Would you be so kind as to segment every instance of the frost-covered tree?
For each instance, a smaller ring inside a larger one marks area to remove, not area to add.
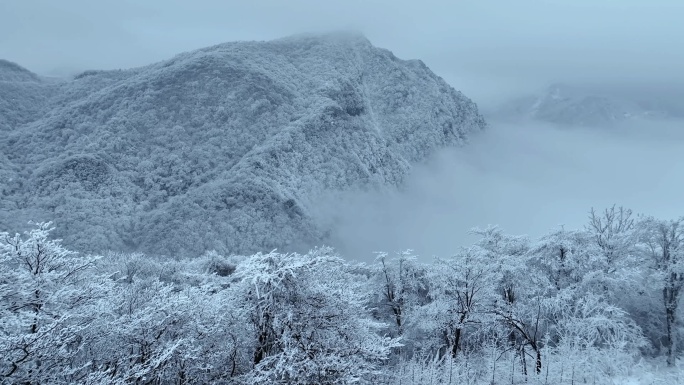
[[[619,263],[624,261],[629,258],[633,251],[634,246],[636,242],[635,235],[635,220],[632,216],[632,211],[626,208],[613,206],[599,213],[592,208],[589,217],[589,223],[584,229],[589,232],[593,238],[595,243],[600,249],[605,260],[605,268],[606,272],[613,272],[619,268]]]
[[[645,340],[640,329],[629,317],[628,313],[616,306],[610,304],[600,295],[590,293],[576,299],[561,297],[548,302],[548,314],[552,321],[554,338],[558,342],[553,345],[569,345],[576,349],[585,351],[591,349],[602,350],[607,354],[613,354],[625,352],[629,354],[638,353],[638,349],[644,346]]]
[[[486,324],[491,321],[488,313],[497,295],[496,290],[496,283],[500,278],[499,273],[492,269],[483,249],[477,246],[473,246],[462,250],[450,259],[438,259],[433,267],[430,278],[430,303],[424,307],[423,311],[427,317],[421,317],[417,322],[425,333],[433,334],[438,343],[439,355],[450,354],[453,359],[463,350],[463,344],[469,337],[466,333],[473,333],[479,330],[485,330],[490,326]],[[474,343],[469,347],[474,348]]]
[[[541,274],[540,289],[545,279],[548,289],[539,304],[546,327],[546,343],[548,347],[581,356],[597,350],[617,356],[621,354],[632,355],[645,345],[642,331],[613,300],[621,295],[617,292],[627,286],[623,279],[633,278],[627,256],[619,253],[624,251],[630,246],[623,242],[621,248],[613,247],[622,241],[620,231],[613,229],[610,235],[600,219],[594,215],[593,222],[596,228],[576,230],[557,229],[540,238],[529,250],[531,266],[536,273]],[[608,225],[613,226],[612,218],[615,212],[607,211]]]
[[[528,366],[527,361],[528,356],[532,357],[535,372],[539,374],[542,368],[541,341],[544,334],[546,325],[544,317],[544,300],[548,293],[548,281],[532,267],[529,254],[530,244],[528,237],[506,235],[499,227],[491,226],[485,229],[474,229],[473,233],[482,236],[475,244],[482,248],[485,256],[493,271],[498,273],[499,278],[496,283],[499,294],[498,298],[494,300],[490,312],[501,326],[500,333],[506,336],[508,348],[516,351],[519,356],[523,373],[527,375]]]
[[[684,218],[673,220],[659,220],[652,217],[644,217],[638,223],[640,238],[640,242],[645,258],[649,261],[652,273],[652,282],[658,290],[662,291],[662,302],[664,309],[666,332],[665,345],[668,365],[675,365],[677,350],[677,340],[678,314],[682,289],[684,285]]]
[[[484,229],[475,228],[470,231],[481,238],[474,244],[484,250],[484,256],[491,265],[491,268],[500,273],[499,290],[504,300],[509,303],[515,302],[516,298],[516,287],[534,286],[534,275],[530,275],[525,273],[528,258],[527,253],[530,247],[530,241],[528,237],[524,236],[516,236],[505,234],[502,229],[497,226],[490,226]],[[527,283],[525,278],[530,281]]]
[[[50,224],[41,224],[24,236],[2,233],[0,245],[0,383],[103,384],[284,383],[314,384],[502,382],[502,362],[510,363],[509,381],[526,380],[562,383],[566,380],[594,382],[625,370],[645,346],[644,332],[655,342],[662,337],[670,363],[676,362],[682,279],[682,220],[664,221],[646,217],[625,228],[602,223],[615,212],[608,210],[600,220],[582,230],[555,229],[532,243],[527,237],[507,235],[496,226],[474,231],[481,239],[451,257],[424,264],[407,251],[390,260],[383,253],[372,265],[348,263],[326,247],[303,255],[275,253],[225,257],[213,251],[195,259],[149,257],[142,254],[107,254],[103,257],[83,257],[64,249],[58,240],[50,240]],[[664,311],[654,315],[645,298],[656,292]],[[638,298],[629,309],[620,306]]]
[[[566,230],[562,227],[543,236],[534,244],[529,253],[532,258],[532,262],[545,276],[552,284],[557,291],[569,288],[575,289],[583,284],[584,280],[589,278],[586,274],[592,274],[603,270],[603,266],[599,260],[597,251],[593,246],[589,233],[581,230]]]
[[[101,280],[91,269],[96,258],[80,256],[63,248],[58,240],[49,239],[49,234],[53,229],[49,222],[38,224],[24,235],[0,233],[0,310],[2,317],[0,324],[0,378],[9,383],[55,383],[75,381],[84,373],[86,362],[82,360],[82,350],[93,340],[87,330],[100,311],[101,301],[106,285],[100,285]]]
[[[346,271],[345,263],[328,249],[318,249],[306,255],[269,253],[252,256],[239,265],[235,273],[236,278],[240,280],[235,288],[240,306],[245,309],[253,337],[251,345],[254,369],[244,377],[253,383],[343,384],[348,383],[373,383],[372,377],[379,375],[379,365],[388,358],[391,348],[398,346],[397,341],[377,333],[385,326],[371,319],[367,306],[367,294],[359,290],[362,286],[361,277]]]
[[[411,313],[415,307],[425,302],[429,283],[426,267],[417,262],[417,258],[410,249],[399,253],[396,258],[388,258],[387,253],[379,253],[372,270],[373,278],[372,289],[376,294],[373,300],[376,318],[389,324],[390,334],[394,336],[402,336],[410,319]]]

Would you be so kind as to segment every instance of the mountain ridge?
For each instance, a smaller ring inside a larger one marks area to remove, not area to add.
[[[144,251],[151,254],[194,254],[211,249],[232,253],[246,253],[279,247],[303,248],[325,240],[325,229],[317,229],[310,216],[314,199],[322,191],[362,187],[399,185],[412,166],[439,148],[464,144],[470,134],[484,129],[485,123],[475,104],[432,72],[420,61],[400,61],[390,51],[376,48],[360,34],[337,34],[296,36],[265,42],[232,42],[183,53],[168,60],[128,70],[82,72],[72,80],[47,84],[50,95],[34,120],[14,122],[1,146],[15,169],[13,180],[20,180],[4,194],[19,208],[8,211],[14,219],[55,219],[64,242],[86,251],[97,251],[93,247]],[[8,221],[0,225],[17,227],[17,220]]]

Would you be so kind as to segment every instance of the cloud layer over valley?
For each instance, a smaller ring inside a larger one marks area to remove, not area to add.
[[[537,237],[560,225],[570,228],[581,228],[587,221],[588,211],[593,207],[601,210],[614,204],[626,206],[637,212],[664,218],[675,218],[684,213],[684,201],[680,198],[684,184],[684,134],[681,121],[643,121],[626,123],[608,130],[599,127],[573,128],[530,122],[516,124],[491,122],[488,130],[472,138],[470,144],[464,147],[443,152],[424,165],[415,169],[401,193],[365,193],[336,199],[334,204],[325,205],[337,222],[336,243],[347,256],[362,260],[373,259],[373,251],[393,252],[410,248],[426,260],[435,255],[445,258],[475,239],[467,234],[470,228],[498,224],[509,232]]]

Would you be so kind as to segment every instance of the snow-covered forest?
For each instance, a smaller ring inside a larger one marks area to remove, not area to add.
[[[51,234],[51,223],[38,223],[26,234],[0,234],[0,350],[0,382],[11,384],[351,384],[606,384],[660,366],[665,368],[659,379],[652,378],[649,383],[676,384],[684,374],[676,362],[683,352],[680,297],[684,283],[684,218],[657,218],[633,214],[628,208],[614,207],[591,212],[584,229],[554,228],[538,240],[509,234],[497,227],[471,230],[479,237],[475,244],[428,263],[421,262],[409,250],[395,255],[380,253],[372,264],[349,262],[329,248],[318,248],[304,254],[261,253],[249,256],[221,255],[213,251],[193,259],[155,258],[140,254],[81,255],[66,249]]]
[[[0,0],[0,385],[270,385],[684,385],[684,70],[684,51],[675,45],[684,38],[684,0],[480,0],[474,1],[424,0],[250,0],[138,1],[122,0]]]
[[[17,65],[0,59],[0,211],[0,227],[22,230],[27,221],[54,221],[65,246],[92,253],[109,249],[150,254],[196,255],[210,249],[245,254],[276,248],[300,252],[327,241],[328,229],[314,223],[315,202],[322,193],[374,186],[395,188],[403,181],[412,166],[428,158],[435,150],[462,145],[472,133],[481,132],[486,125],[475,104],[417,60],[402,60],[355,32],[295,36],[264,42],[229,42],[177,55],[173,58],[139,68],[111,71],[84,71],[70,79],[44,79]]]

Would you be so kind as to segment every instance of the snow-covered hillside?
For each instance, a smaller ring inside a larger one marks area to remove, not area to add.
[[[319,192],[369,186],[399,185],[412,165],[439,148],[463,144],[470,133],[482,130],[486,125],[475,104],[430,71],[422,62],[399,60],[389,51],[375,47],[361,35],[337,33],[324,35],[302,35],[273,41],[228,43],[191,52],[146,67],[115,71],[87,71],[68,81],[45,80],[10,62],[0,62],[0,194],[0,228],[21,229],[28,220],[54,220],[66,245],[83,251],[116,250],[138,250],[153,254],[197,254],[209,249],[241,253],[273,248],[294,249],[323,241],[326,229],[317,228],[311,218],[312,202]]]
[[[575,86],[564,84],[555,84],[538,94],[521,97],[494,108],[486,114],[498,119],[514,120],[529,119],[569,126],[607,126],[635,120],[664,119],[679,119],[684,117],[684,87],[677,85],[630,85],[627,81],[627,85]]]

